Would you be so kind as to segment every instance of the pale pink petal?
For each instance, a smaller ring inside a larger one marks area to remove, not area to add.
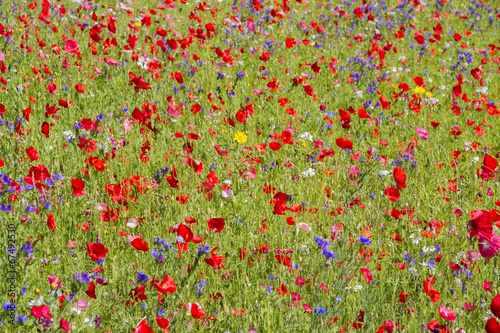
[[[416,129],[417,134],[420,139],[427,140],[429,138],[429,134],[424,128],[418,127]]]

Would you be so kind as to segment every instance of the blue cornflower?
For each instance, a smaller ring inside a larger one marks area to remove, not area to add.
[[[149,277],[148,276],[144,274],[144,271],[140,271],[142,272],[139,272],[136,276],[137,279],[143,282],[145,282],[149,280]]]
[[[372,241],[368,238],[362,237],[364,236],[359,235],[359,238],[360,242],[367,246],[371,245],[372,243]]]
[[[316,307],[315,306],[314,311],[317,315],[325,315],[327,314],[327,310],[325,308],[321,307]]]

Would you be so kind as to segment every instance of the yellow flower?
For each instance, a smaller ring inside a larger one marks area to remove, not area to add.
[[[395,84],[394,84],[391,86],[395,89],[396,89],[399,87]]]
[[[243,144],[243,143],[247,142],[247,135],[242,132],[237,132],[236,134],[235,132],[234,140],[236,140],[239,144]]]
[[[443,52],[443,51],[440,47],[438,50],[439,52]]]
[[[137,22],[134,24],[138,27],[141,27],[142,25],[142,23],[138,22]]]
[[[303,138],[302,146],[307,147],[307,145],[304,139]]]
[[[428,92],[426,92],[426,96],[430,98],[431,96],[432,98],[432,93]]]
[[[425,88],[418,86],[415,89],[414,87],[414,92],[420,94],[427,92],[425,90]]]
[[[54,290],[57,286],[55,283],[52,283],[51,286]]]
[[[40,289],[38,288],[36,288],[35,291],[36,294],[40,293]]]

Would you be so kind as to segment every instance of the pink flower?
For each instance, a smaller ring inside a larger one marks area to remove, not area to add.
[[[255,95],[261,95],[264,93],[262,92],[264,91],[255,89],[251,91],[253,92],[252,93]]]
[[[88,301],[84,299],[79,299],[77,305],[79,310],[84,310],[88,308]]]
[[[74,54],[79,52],[78,42],[75,40],[68,39],[67,41],[66,39],[66,44],[63,48],[63,51],[70,54]]]
[[[418,127],[416,129],[417,134],[419,138],[424,140],[428,140],[429,136],[429,134],[424,128]]]
[[[102,74],[102,71],[96,67],[95,66],[94,71],[95,73],[99,75]]]
[[[495,232],[493,232],[492,236],[489,242],[487,240],[482,237],[478,237],[479,243],[479,251],[482,257],[486,259],[490,259],[496,256],[500,250],[500,236]]]
[[[309,224],[304,223],[301,223],[297,224],[298,227],[303,230],[307,231],[311,231],[311,228],[307,225]]]
[[[47,89],[51,95],[53,95],[57,89],[57,86],[54,84],[49,84],[47,88]]]
[[[77,244],[76,241],[71,241],[66,243],[66,247],[71,248],[75,248]]]
[[[456,208],[451,211],[453,212],[455,216],[460,217],[464,214],[463,213],[460,209]]]
[[[451,321],[454,321],[456,317],[454,313],[446,308],[447,307],[440,305],[442,306],[438,306],[439,315],[444,319]]]
[[[475,261],[479,260],[481,257],[480,252],[476,250],[472,250],[474,251],[468,251],[467,254],[467,260],[474,262]]]
[[[62,67],[66,69],[72,68],[71,67],[71,66],[68,61],[66,57],[64,57],[62,61]]]
[[[47,277],[50,285],[55,284],[56,286],[56,288],[61,288],[63,287],[61,282],[60,281],[59,277],[49,275]]]

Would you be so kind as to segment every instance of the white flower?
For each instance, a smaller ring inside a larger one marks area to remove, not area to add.
[[[308,132],[304,132],[306,133],[303,133],[299,135],[298,134],[298,138],[307,140],[312,141],[313,141],[313,136]]]
[[[356,291],[356,292],[362,289],[362,286],[361,285],[357,285],[354,287],[354,291]]]
[[[230,180],[227,180],[223,181],[223,184],[231,185],[231,181]]]
[[[316,175],[315,174],[315,170],[312,168],[310,168],[308,169],[303,172],[302,171],[302,176],[307,177]]]
[[[64,131],[63,134],[68,137],[72,139],[74,139],[74,135],[72,131],[70,130],[66,130],[68,131]]]
[[[383,170],[381,171],[377,174],[381,177],[388,175],[392,172],[388,170]]]

